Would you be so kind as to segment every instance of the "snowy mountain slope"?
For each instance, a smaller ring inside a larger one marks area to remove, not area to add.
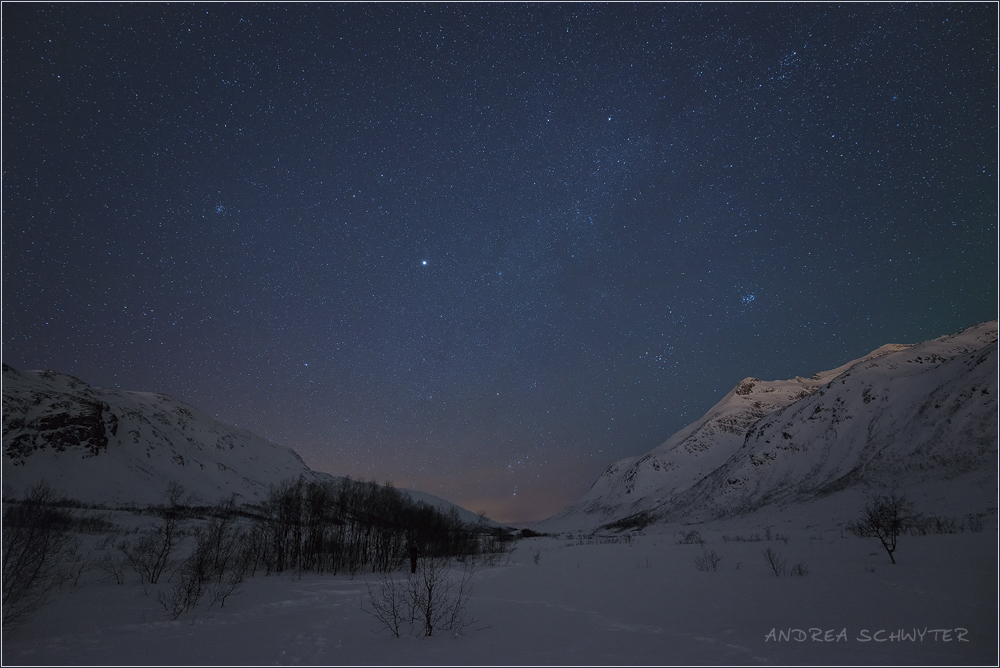
[[[96,388],[74,377],[48,371],[20,371],[3,364],[3,483],[13,494],[43,478],[61,495],[83,501],[113,504],[132,503],[162,503],[167,485],[176,480],[201,502],[215,502],[236,495],[237,502],[261,499],[271,484],[305,475],[309,479],[316,477],[295,452],[240,429],[220,423],[191,406],[163,394]]]
[[[43,478],[59,495],[89,503],[146,505],[162,503],[169,483],[178,481],[198,503],[213,503],[235,497],[238,503],[262,500],[271,485],[290,479],[337,481],[335,476],[311,470],[295,451],[211,418],[195,408],[166,395],[92,387],[78,378],[49,371],[21,371],[3,364],[3,495],[16,495]],[[463,521],[475,522],[478,515],[425,492],[399,489],[415,501],[426,503],[447,512],[456,507]]]
[[[479,513],[473,511],[457,505],[439,497],[423,491],[405,488],[396,488],[402,493],[407,494],[414,503],[420,503],[428,505],[437,509],[444,514],[449,514],[453,509],[457,509],[458,516],[463,523],[475,525],[481,522],[487,526],[497,527],[501,524],[486,517],[481,517]]]
[[[641,458],[623,459],[611,465],[582,499],[542,525],[550,530],[563,526],[593,527],[645,511],[661,518],[690,520],[733,515],[776,502],[808,499],[859,484],[879,487],[901,482],[951,478],[975,469],[995,470],[997,458],[997,323],[993,320],[919,345],[885,345],[860,359],[812,377],[781,381],[744,380],[704,416]]]

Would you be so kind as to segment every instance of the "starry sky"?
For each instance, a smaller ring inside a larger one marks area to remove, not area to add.
[[[503,521],[541,520],[579,497],[613,460],[642,454],[703,414],[744,377],[787,378],[833,368],[889,342],[918,342],[997,317],[997,4],[263,4],[3,4],[3,360],[16,368],[67,372],[97,386],[168,393],[224,421],[296,449],[311,468],[422,489]]]

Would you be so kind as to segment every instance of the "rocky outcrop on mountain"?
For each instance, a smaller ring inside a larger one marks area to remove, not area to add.
[[[94,457],[108,446],[108,433],[117,434],[117,418],[107,403],[92,397],[86,384],[70,376],[65,376],[66,387],[82,392],[76,394],[54,390],[48,393],[3,393],[4,433],[4,453],[13,465],[22,465],[34,451],[50,448],[60,452],[75,449]],[[3,363],[3,373],[13,375],[17,372]],[[50,380],[55,377],[49,371],[39,375]]]
[[[542,525],[551,527],[576,524],[593,527],[604,524],[654,521],[711,519],[746,513],[769,504],[800,502],[859,485],[871,488],[896,486],[909,482],[952,479],[975,470],[997,477],[997,323],[992,321],[918,345],[889,344],[838,368],[806,378],[781,381],[744,380],[703,417],[642,457],[621,460],[611,465],[582,499]]]

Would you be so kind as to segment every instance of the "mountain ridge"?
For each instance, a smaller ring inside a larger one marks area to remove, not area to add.
[[[952,476],[996,464],[997,421],[996,416],[997,322],[991,320],[921,344],[885,344],[865,356],[811,377],[769,381],[746,377],[703,416],[642,456],[621,459],[611,464],[582,498],[540,525],[545,528],[576,525],[591,528],[623,521],[699,521],[749,512],[768,504],[808,500],[853,486],[884,487],[900,480]],[[947,406],[947,414],[935,414],[934,406]],[[914,447],[896,444],[904,436]]]
[[[21,494],[29,486],[44,479],[60,496],[86,503],[106,505],[146,505],[163,503],[169,484],[179,482],[194,502],[212,504],[232,499],[241,504],[263,501],[272,485],[299,478],[315,482],[339,480],[339,476],[310,469],[294,449],[270,441],[243,429],[222,423],[189,404],[162,393],[119,390],[92,386],[77,377],[52,371],[21,371],[3,362],[3,481],[5,498]],[[464,522],[475,522],[479,515],[426,492],[399,488],[412,499],[448,512],[456,507]]]

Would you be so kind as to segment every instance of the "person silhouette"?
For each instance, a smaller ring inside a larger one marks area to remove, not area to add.
[[[409,554],[411,570],[411,574],[416,572],[417,559],[420,553],[415,543],[411,542],[409,546]]]

